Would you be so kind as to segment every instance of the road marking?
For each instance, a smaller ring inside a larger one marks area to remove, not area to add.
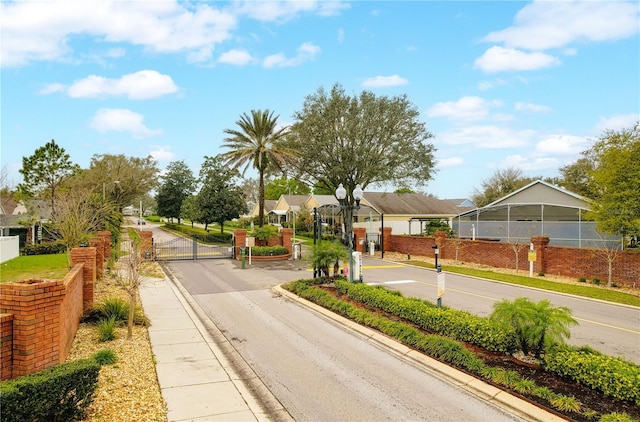
[[[619,330],[629,332],[635,334],[640,334],[640,331],[633,330],[620,327],[599,322],[591,320],[580,318],[575,317],[576,320],[585,322],[605,327]]]
[[[405,266],[397,265],[366,265],[361,267],[364,269],[387,269],[398,268],[402,268]]]
[[[396,285],[401,284],[418,283],[418,281],[416,280],[395,280],[397,281],[377,282],[370,283],[366,283],[364,284],[371,285]]]

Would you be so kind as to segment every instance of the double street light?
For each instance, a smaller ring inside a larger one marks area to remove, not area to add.
[[[349,279],[350,283],[354,283],[353,274],[353,245],[354,241],[353,236],[353,210],[360,210],[360,202],[363,197],[363,191],[360,185],[358,183],[352,193],[353,200],[355,201],[355,205],[351,204],[347,201],[347,192],[342,183],[340,183],[335,193],[340,205],[340,209],[346,211],[346,216],[350,219],[348,227],[349,227],[348,239],[349,249]]]

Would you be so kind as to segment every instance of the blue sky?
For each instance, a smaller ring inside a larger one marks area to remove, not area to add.
[[[241,113],[267,108],[279,115],[280,125],[291,124],[293,112],[301,110],[305,97],[339,82],[349,94],[358,95],[363,89],[390,96],[406,94],[434,137],[438,171],[424,190],[441,198],[467,197],[498,169],[516,166],[526,175],[556,176],[560,167],[573,161],[605,130],[631,126],[640,116],[640,3],[633,1],[542,1],[536,2],[486,1],[298,1],[180,2],[165,1],[25,1],[0,3],[1,161],[15,185],[21,181],[21,160],[52,139],[68,151],[73,161],[86,168],[94,154],[153,155],[161,168],[176,160],[185,160],[197,175],[204,156],[225,152],[220,147],[226,128],[233,128]]]

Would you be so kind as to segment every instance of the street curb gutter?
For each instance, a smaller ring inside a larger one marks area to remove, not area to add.
[[[370,328],[363,326],[296,295],[278,285],[271,289],[277,294],[298,303],[318,313],[324,318],[334,322],[370,341],[377,346],[406,359],[428,372],[436,374],[445,380],[479,397],[528,421],[547,422],[566,421],[566,419],[542,409],[531,403],[484,382],[474,377],[416,351]]]

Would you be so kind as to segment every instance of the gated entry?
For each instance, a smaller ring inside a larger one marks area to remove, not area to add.
[[[198,243],[195,238],[191,239],[181,237],[166,242],[154,243],[154,259],[159,261],[174,260],[190,260],[207,259],[234,258],[234,246],[207,245]]]

